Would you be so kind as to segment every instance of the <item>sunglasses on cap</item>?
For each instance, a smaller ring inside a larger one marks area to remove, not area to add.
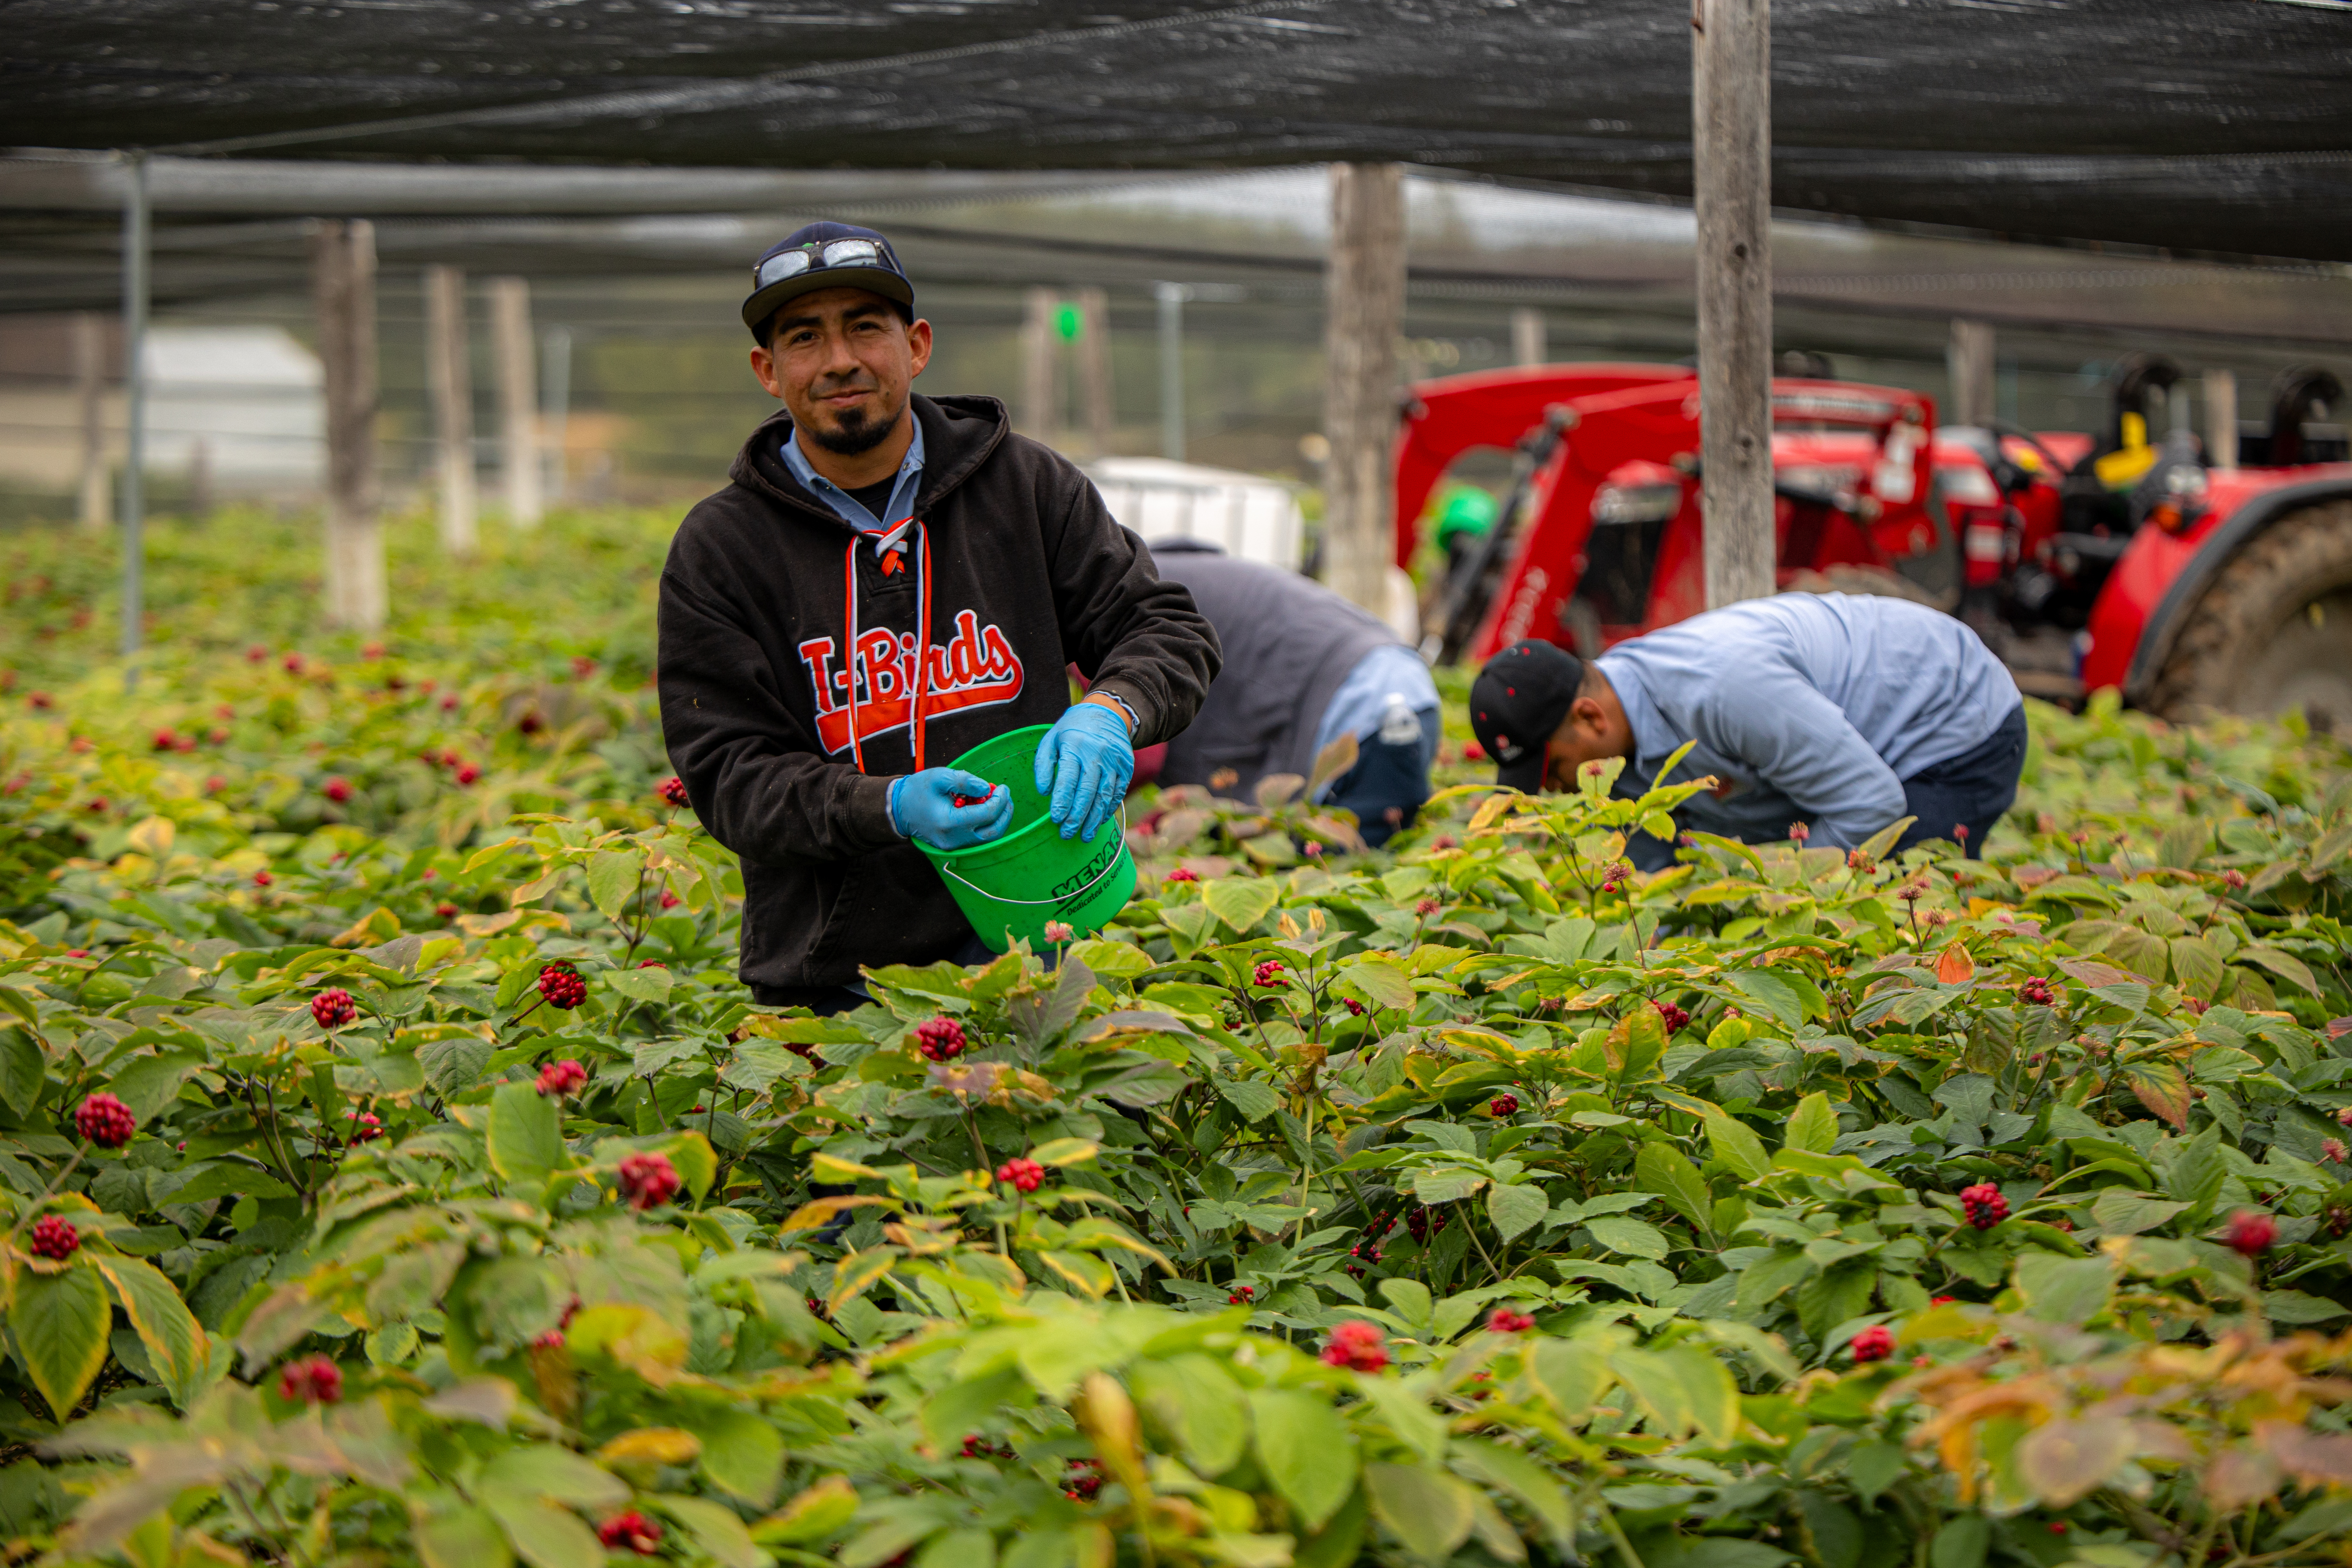
[[[849,267],[887,267],[878,241],[863,238],[846,238],[821,244],[814,243],[769,258],[755,269],[755,288],[765,288],[814,270]]]

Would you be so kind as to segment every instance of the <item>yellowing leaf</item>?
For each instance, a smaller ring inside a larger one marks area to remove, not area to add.
[[[701,1442],[692,1433],[675,1427],[639,1428],[620,1434],[602,1446],[597,1452],[597,1458],[609,1465],[681,1466],[692,1461],[701,1453]]]
[[[1945,948],[1938,959],[1936,971],[1938,981],[1946,984],[1961,984],[1973,977],[1975,971],[1972,956],[1964,944],[1955,941]]]

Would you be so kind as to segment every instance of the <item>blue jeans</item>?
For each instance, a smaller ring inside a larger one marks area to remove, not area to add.
[[[1937,839],[1958,840],[1965,854],[1979,855],[1986,837],[2015,800],[2029,734],[2021,702],[1987,740],[1968,752],[1928,767],[1903,782],[1906,814],[1917,818],[1896,844],[1897,852],[1922,842]],[[1965,840],[1958,839],[1958,828],[1966,828]]]

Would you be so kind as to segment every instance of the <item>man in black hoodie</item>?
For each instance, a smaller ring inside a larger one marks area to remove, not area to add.
[[[746,891],[739,973],[761,1003],[834,1010],[854,1002],[860,966],[986,956],[936,872],[909,838],[950,850],[1001,834],[1013,811],[1010,795],[942,763],[1006,731],[1051,722],[1034,778],[1065,837],[1113,830],[1138,747],[1173,736],[1192,720],[1220,665],[1216,637],[1182,586],[1159,581],[1148,552],[1115,522],[1084,474],[1046,447],[1011,433],[1003,404],[987,396],[915,396],[909,384],[929,361],[932,336],[889,243],[872,230],[825,222],[803,227],[761,258],[741,315],[755,337],[752,371],[785,408],[759,426],[731,467],[730,486],[693,508],[675,537],[660,584],[659,692],[667,749],[704,825],[740,858]],[[1072,706],[1064,670],[1073,665],[1092,682],[1086,701]]]

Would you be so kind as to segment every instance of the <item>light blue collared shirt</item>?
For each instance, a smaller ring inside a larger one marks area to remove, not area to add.
[[[1902,780],[1984,743],[2021,701],[2014,679],[1967,625],[1927,606],[1889,597],[1789,593],[1732,605],[1621,643],[1596,660],[1625,711],[1635,742],[1626,784],[1648,779],[1685,740],[1697,743],[1671,783],[1712,773],[1732,785],[1725,796],[1696,795],[1681,810],[1687,827],[1729,836],[1779,839],[1793,820],[1811,823],[1814,844],[1854,847],[1906,814]]]
[[[925,447],[919,421],[914,421],[911,443],[898,469],[887,509],[889,517],[878,520],[852,496],[817,472],[800,446],[798,427],[781,447],[781,457],[797,481],[831,507],[841,518],[861,531],[880,532],[912,515],[925,461]]]

